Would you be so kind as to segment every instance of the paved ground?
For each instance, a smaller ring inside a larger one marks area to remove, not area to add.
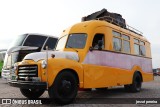
[[[76,101],[73,103],[68,105],[64,105],[69,107],[71,106],[74,107],[74,106],[83,107],[102,107],[107,106],[111,107],[115,106],[122,107],[126,106],[127,107],[139,106],[143,107],[149,106],[147,107],[154,106],[152,107],[158,106],[156,107],[160,106],[160,80],[160,76],[156,76],[154,80],[155,81],[144,83],[143,82],[142,91],[138,93],[129,93],[125,91],[123,87],[114,87],[105,91],[98,91],[94,90],[90,91],[79,91]],[[18,88],[10,87],[4,80],[0,79],[0,98],[25,98],[20,92]],[[159,104],[149,105],[151,104],[141,104],[135,105],[136,101],[145,101],[157,101]],[[45,98],[47,99],[49,98],[47,90],[41,97],[41,98]],[[15,105],[13,106],[19,107],[24,106],[22,107],[36,106],[40,106],[38,105]],[[44,104],[43,103],[42,107],[53,106],[50,104],[48,105]],[[0,105],[1,106],[6,107],[10,106],[10,107],[14,105]],[[151,99],[146,99],[146,98],[150,98]],[[132,103],[134,103],[135,104],[130,104]],[[143,99],[138,99],[141,98]],[[109,103],[111,104],[106,104]],[[50,103],[49,101],[48,103]],[[126,104],[124,104],[125,102]],[[128,102],[129,104],[127,104]],[[54,103],[53,105],[55,105]],[[115,104],[116,103],[118,104]]]

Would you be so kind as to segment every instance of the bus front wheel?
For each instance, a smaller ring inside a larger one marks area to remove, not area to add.
[[[60,75],[59,73],[55,80],[51,87],[50,86],[48,92],[51,99],[52,97],[53,101],[54,99],[56,103],[63,104],[67,104],[72,102],[76,97],[78,90],[78,82],[76,77],[73,73],[68,71],[63,71],[65,72],[61,72]]]

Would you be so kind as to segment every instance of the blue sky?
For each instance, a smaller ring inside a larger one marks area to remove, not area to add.
[[[144,36],[151,42],[152,49],[153,67],[155,68],[160,67],[160,41],[159,43],[160,37],[159,27],[160,21],[160,16],[159,12],[160,8],[160,1],[158,0],[150,1],[152,0],[5,0],[1,0],[0,3],[0,49],[7,48],[12,40],[16,35],[20,35],[26,33],[39,33],[53,35],[58,37],[64,29],[76,23],[81,21],[81,17],[102,9],[102,8],[106,8],[108,11],[113,12],[120,13],[126,20],[127,24],[128,24],[143,32]]]

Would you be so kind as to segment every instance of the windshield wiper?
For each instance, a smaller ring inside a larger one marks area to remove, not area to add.
[[[79,51],[74,48],[68,45],[65,47],[68,47],[72,49],[77,52]]]

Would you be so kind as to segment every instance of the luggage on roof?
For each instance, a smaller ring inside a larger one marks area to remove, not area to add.
[[[108,12],[107,9],[103,9],[100,11],[98,11],[87,16],[83,17],[82,16],[82,21],[97,20],[104,20],[111,23],[121,27],[124,28],[126,28],[125,18],[124,20],[120,14]]]

